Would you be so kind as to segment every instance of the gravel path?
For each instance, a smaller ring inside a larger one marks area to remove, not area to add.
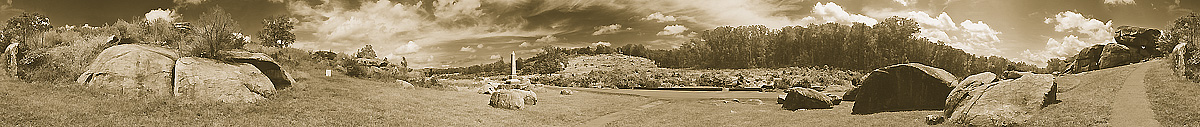
[[[1149,63],[1138,66],[1126,79],[1123,85],[1117,92],[1113,102],[1111,116],[1110,125],[1120,127],[1156,127],[1161,126],[1159,122],[1154,119],[1155,113],[1151,108],[1147,93],[1146,92],[1146,85],[1144,81],[1147,71],[1155,64],[1160,64],[1158,63]]]

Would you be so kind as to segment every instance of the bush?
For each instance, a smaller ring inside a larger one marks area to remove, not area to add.
[[[105,49],[114,45],[107,42],[112,38],[111,34],[85,28],[60,28],[42,33],[30,38],[18,50],[20,55],[18,55],[15,75],[24,80],[29,81],[42,81],[55,82],[72,81],[84,71],[97,55]]]

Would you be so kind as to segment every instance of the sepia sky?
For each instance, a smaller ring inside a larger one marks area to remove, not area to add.
[[[455,67],[494,62],[514,51],[521,57],[531,57],[542,46],[578,47],[602,44],[607,45],[644,44],[654,49],[672,48],[687,40],[692,33],[721,26],[762,24],[773,28],[831,22],[844,23],[859,22],[872,25],[890,16],[907,17],[921,23],[922,30],[918,36],[945,43],[973,54],[1001,56],[1013,60],[1044,66],[1046,59],[1071,55],[1084,47],[1099,43],[1112,42],[1112,28],[1125,25],[1164,28],[1174,19],[1200,8],[1200,2],[1185,0],[831,0],[578,0],[424,0],[418,1],[396,0],[188,0],[11,0],[0,4],[0,17],[10,17],[25,12],[37,12],[47,15],[55,26],[87,24],[101,26],[118,20],[144,20],[148,13],[157,8],[169,9],[181,17],[175,21],[191,21],[210,8],[220,6],[240,22],[244,33],[252,34],[261,29],[261,19],[269,16],[290,15],[298,18],[296,48],[352,52],[367,44],[373,45],[378,55],[394,61],[405,56],[414,68],[431,67]]]

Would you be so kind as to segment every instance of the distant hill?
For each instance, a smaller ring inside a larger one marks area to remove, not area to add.
[[[598,55],[575,55],[569,58],[568,63],[566,66],[565,70],[558,72],[560,74],[582,74],[598,70],[612,70],[618,68],[658,68],[654,61],[646,58],[630,56],[621,54],[600,54]]]

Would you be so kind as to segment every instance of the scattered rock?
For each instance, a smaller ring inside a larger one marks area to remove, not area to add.
[[[177,60],[181,56],[172,50],[160,47],[143,45],[129,44],[110,47],[100,53],[77,79],[76,82],[85,86],[116,90],[120,91],[124,94],[143,96],[167,97],[172,95],[172,72]]]
[[[832,108],[833,104],[833,99],[821,93],[811,89],[798,87],[786,90],[787,95],[782,106],[786,110],[809,109],[825,109]]]
[[[741,103],[748,104],[753,104],[760,105],[765,103],[761,100],[757,99],[748,99],[748,100]]]
[[[925,117],[927,126],[928,125],[934,125],[939,124],[945,121],[945,117],[941,115],[932,114],[934,115],[928,115]]]
[[[944,108],[947,95],[950,93],[952,84],[957,84],[957,78],[944,70],[917,63],[908,63],[889,66],[875,70],[866,76],[861,86],[854,90],[856,102],[852,110],[852,114],[868,114],[889,111],[924,110],[940,110]]]
[[[787,95],[779,95],[779,97],[777,99],[777,104],[783,104],[785,102]]]
[[[229,64],[210,59],[190,57],[184,57],[176,61],[174,71],[174,95],[178,98],[182,98],[186,102],[197,103],[210,102],[243,103],[254,102],[265,99],[274,94],[275,90],[274,86],[269,78],[252,65],[244,63],[235,63]]]
[[[840,105],[840,104],[842,100],[842,98],[836,95],[826,93],[826,96],[830,97],[832,99],[833,105]]]
[[[1027,75],[1015,80],[1006,80],[978,87],[973,90],[966,99],[963,100],[959,106],[954,109],[949,117],[949,121],[968,126],[1018,126],[1023,123],[1031,117],[1030,113],[1040,109],[1049,104],[1056,102],[1057,85],[1054,82],[1054,76],[1046,74],[1036,74],[1032,75]]]
[[[572,95],[576,92],[575,91],[564,89],[560,91],[560,94],[565,95]]]
[[[858,92],[857,93],[858,88],[856,87],[850,89],[845,93],[843,94],[842,99],[844,101],[856,101],[857,96]]]

